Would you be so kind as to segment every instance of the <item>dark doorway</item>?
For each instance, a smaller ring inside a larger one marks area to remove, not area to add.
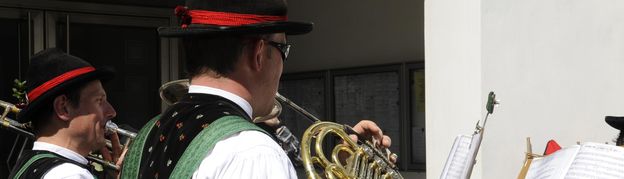
[[[159,113],[161,104],[159,99],[158,90],[160,83],[159,37],[155,28],[147,27],[135,27],[93,24],[71,23],[70,28],[70,38],[69,53],[84,59],[97,67],[107,66],[115,68],[116,73],[115,78],[105,84],[105,89],[108,95],[108,99],[117,111],[117,116],[113,121],[120,125],[126,124],[138,130],[151,118]],[[65,23],[57,24],[57,46],[67,51]]]

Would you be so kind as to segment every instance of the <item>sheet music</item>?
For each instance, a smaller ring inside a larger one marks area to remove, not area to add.
[[[440,178],[443,179],[457,179],[464,178],[464,173],[467,168],[467,164],[466,162],[472,155],[470,152],[470,145],[472,140],[472,136],[462,135],[458,135],[455,140],[446,162],[445,167]]]
[[[480,148],[481,142],[482,133],[478,133],[473,135],[472,136],[470,146],[468,154],[468,157],[465,162],[466,167],[462,175],[466,178],[470,178],[471,173],[475,163],[476,157],[477,154]]]
[[[596,143],[584,143],[581,147],[574,161],[570,167],[566,176],[565,179],[590,178],[613,179],[620,178],[624,178],[624,148],[616,146]]]
[[[573,146],[564,148],[560,150],[545,157],[537,158],[533,159],[526,176],[527,179],[560,179],[564,177],[567,170],[571,164],[574,158],[579,150],[580,146],[575,145]]]

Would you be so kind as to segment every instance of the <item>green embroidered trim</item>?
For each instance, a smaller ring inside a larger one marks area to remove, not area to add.
[[[19,179],[20,177],[30,165],[40,159],[45,158],[57,158],[57,156],[50,154],[37,154],[31,158],[22,166],[18,172],[14,177],[14,179]]]
[[[254,124],[238,116],[224,116],[211,123],[211,124],[200,132],[191,142],[177,163],[169,178],[190,178],[194,172],[199,166],[208,153],[208,152],[212,150],[217,142],[226,137],[242,131],[250,130],[254,130],[262,132],[268,135],[268,133]]]
[[[123,179],[134,179],[139,178],[139,169],[143,152],[144,146],[147,138],[150,132],[151,132],[156,121],[159,120],[161,115],[159,114],[153,118],[140,130],[138,134],[135,138],[130,145],[126,155],[125,156],[124,163],[122,167],[120,178]]]

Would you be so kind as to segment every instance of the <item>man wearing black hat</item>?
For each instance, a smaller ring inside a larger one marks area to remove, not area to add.
[[[36,139],[33,145],[33,149],[22,155],[11,172],[10,178],[94,178],[90,170],[86,156],[91,152],[105,148],[105,123],[115,116],[116,112],[106,99],[106,93],[102,87],[101,81],[111,79],[114,74],[109,70],[95,68],[88,63],[81,59],[67,54],[58,49],[48,49],[34,55],[31,59],[27,75],[27,91],[28,105],[16,116],[19,122],[31,122]],[[118,139],[115,133],[112,139],[114,147],[118,149]],[[119,150],[114,150],[115,156],[119,156]],[[108,154],[108,150],[102,152]]]
[[[134,143],[127,156],[121,174],[122,178],[297,178],[296,173],[292,164],[283,150],[273,139],[271,134],[253,124],[252,119],[269,114],[272,110],[284,63],[292,46],[286,42],[286,35],[296,35],[308,33],[312,30],[312,23],[288,21],[286,3],[282,0],[188,0],[185,7],[176,7],[175,12],[182,20],[182,26],[158,28],[159,34],[164,37],[178,37],[182,39],[186,54],[187,71],[190,77],[191,83],[189,94],[166,110],[160,118],[149,122],[135,139]],[[383,145],[390,146],[389,137],[384,138],[379,127],[370,121],[365,121],[354,127],[363,132],[368,132],[383,141]]]

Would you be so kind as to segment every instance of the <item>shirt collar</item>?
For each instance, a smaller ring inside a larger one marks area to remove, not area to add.
[[[252,116],[252,108],[249,102],[237,95],[227,91],[215,88],[205,86],[195,85],[190,85],[189,88],[189,93],[200,93],[214,95],[222,97],[227,99],[233,102],[240,107],[247,113],[250,118],[254,118]]]
[[[87,165],[88,163],[87,159],[79,154],[73,151],[60,146],[44,142],[36,141],[35,141],[33,145],[33,150],[40,150],[52,152],[71,160],[78,162],[82,164]]]

